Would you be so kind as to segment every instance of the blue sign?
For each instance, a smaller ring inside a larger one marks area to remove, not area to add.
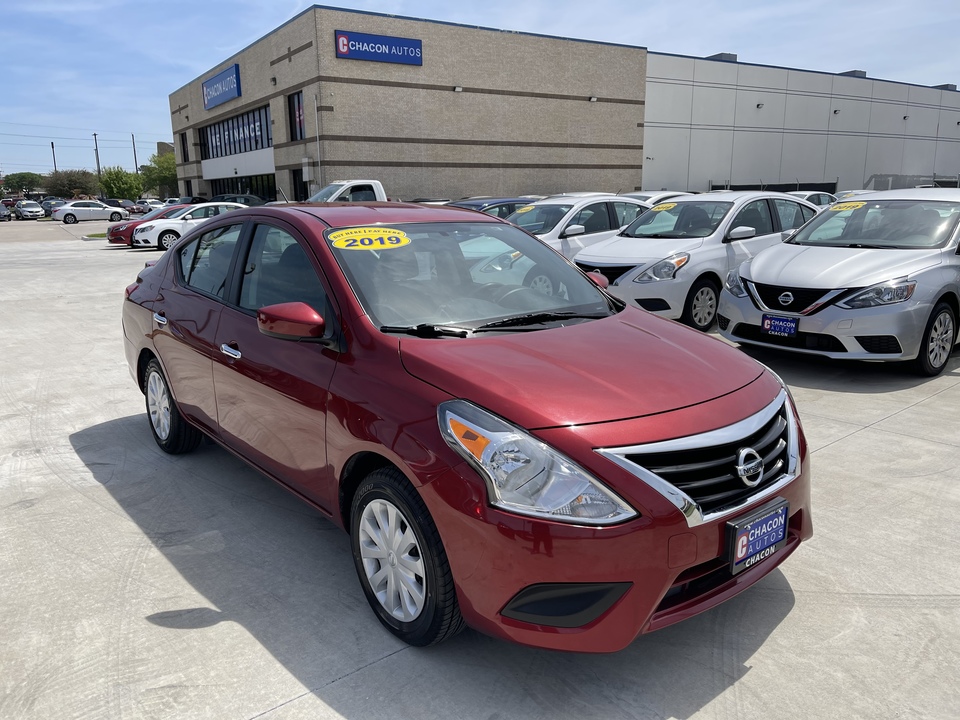
[[[208,110],[230,100],[241,96],[241,89],[239,67],[237,63],[202,83],[204,108]]]
[[[336,30],[335,34],[336,56],[339,58],[414,65],[422,65],[422,40],[368,34],[356,32]]]

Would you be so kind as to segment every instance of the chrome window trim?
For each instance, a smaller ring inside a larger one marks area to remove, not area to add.
[[[753,282],[742,277],[742,280],[748,292],[761,310],[776,313],[781,315],[797,317],[802,317],[830,302],[838,296],[848,290],[848,288],[837,289],[824,292],[817,301],[798,313],[769,307],[763,302]]]
[[[735,515],[747,506],[774,496],[797,477],[799,464],[799,451],[798,428],[793,404],[786,389],[782,389],[774,401],[756,414],[734,424],[704,433],[660,442],[612,448],[598,448],[596,452],[642,480],[672,503],[685,517],[687,525],[691,528]],[[645,468],[627,459],[626,455],[679,451],[696,449],[735,442],[758,431],[776,415],[785,405],[788,439],[788,470],[775,482],[736,505],[725,509],[704,514],[697,503],[687,494]]]

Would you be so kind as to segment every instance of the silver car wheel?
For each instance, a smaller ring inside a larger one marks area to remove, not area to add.
[[[702,327],[711,325],[716,314],[717,308],[717,301],[716,294],[711,286],[703,286],[695,295],[691,304],[691,314],[695,323],[699,326]]]
[[[548,296],[552,296],[554,293],[554,283],[546,274],[539,274],[532,278],[529,284],[530,288]]]
[[[416,619],[424,608],[426,596],[426,582],[421,550],[412,527],[400,510],[390,502],[376,498],[364,507],[358,529],[360,553],[366,579],[372,591],[384,609],[393,617],[402,622],[410,622]]]
[[[171,423],[170,398],[163,378],[156,372],[150,372],[147,383],[147,402],[150,420],[156,434],[162,440],[166,440],[170,436]]]
[[[943,311],[936,319],[931,327],[928,348],[928,358],[931,366],[938,367],[945,364],[953,349],[955,331],[953,321],[949,313]]]

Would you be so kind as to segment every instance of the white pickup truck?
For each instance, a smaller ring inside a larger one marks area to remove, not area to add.
[[[375,180],[338,180],[324,187],[306,201],[309,202],[362,202],[385,201],[389,200],[381,183]]]

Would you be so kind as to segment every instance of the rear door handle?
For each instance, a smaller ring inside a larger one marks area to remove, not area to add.
[[[153,318],[156,323],[161,326],[167,324],[167,319],[161,313],[155,312],[153,314]]]
[[[241,359],[241,353],[237,348],[232,347],[228,344],[222,344],[220,347],[220,351],[224,354],[234,359]]]

